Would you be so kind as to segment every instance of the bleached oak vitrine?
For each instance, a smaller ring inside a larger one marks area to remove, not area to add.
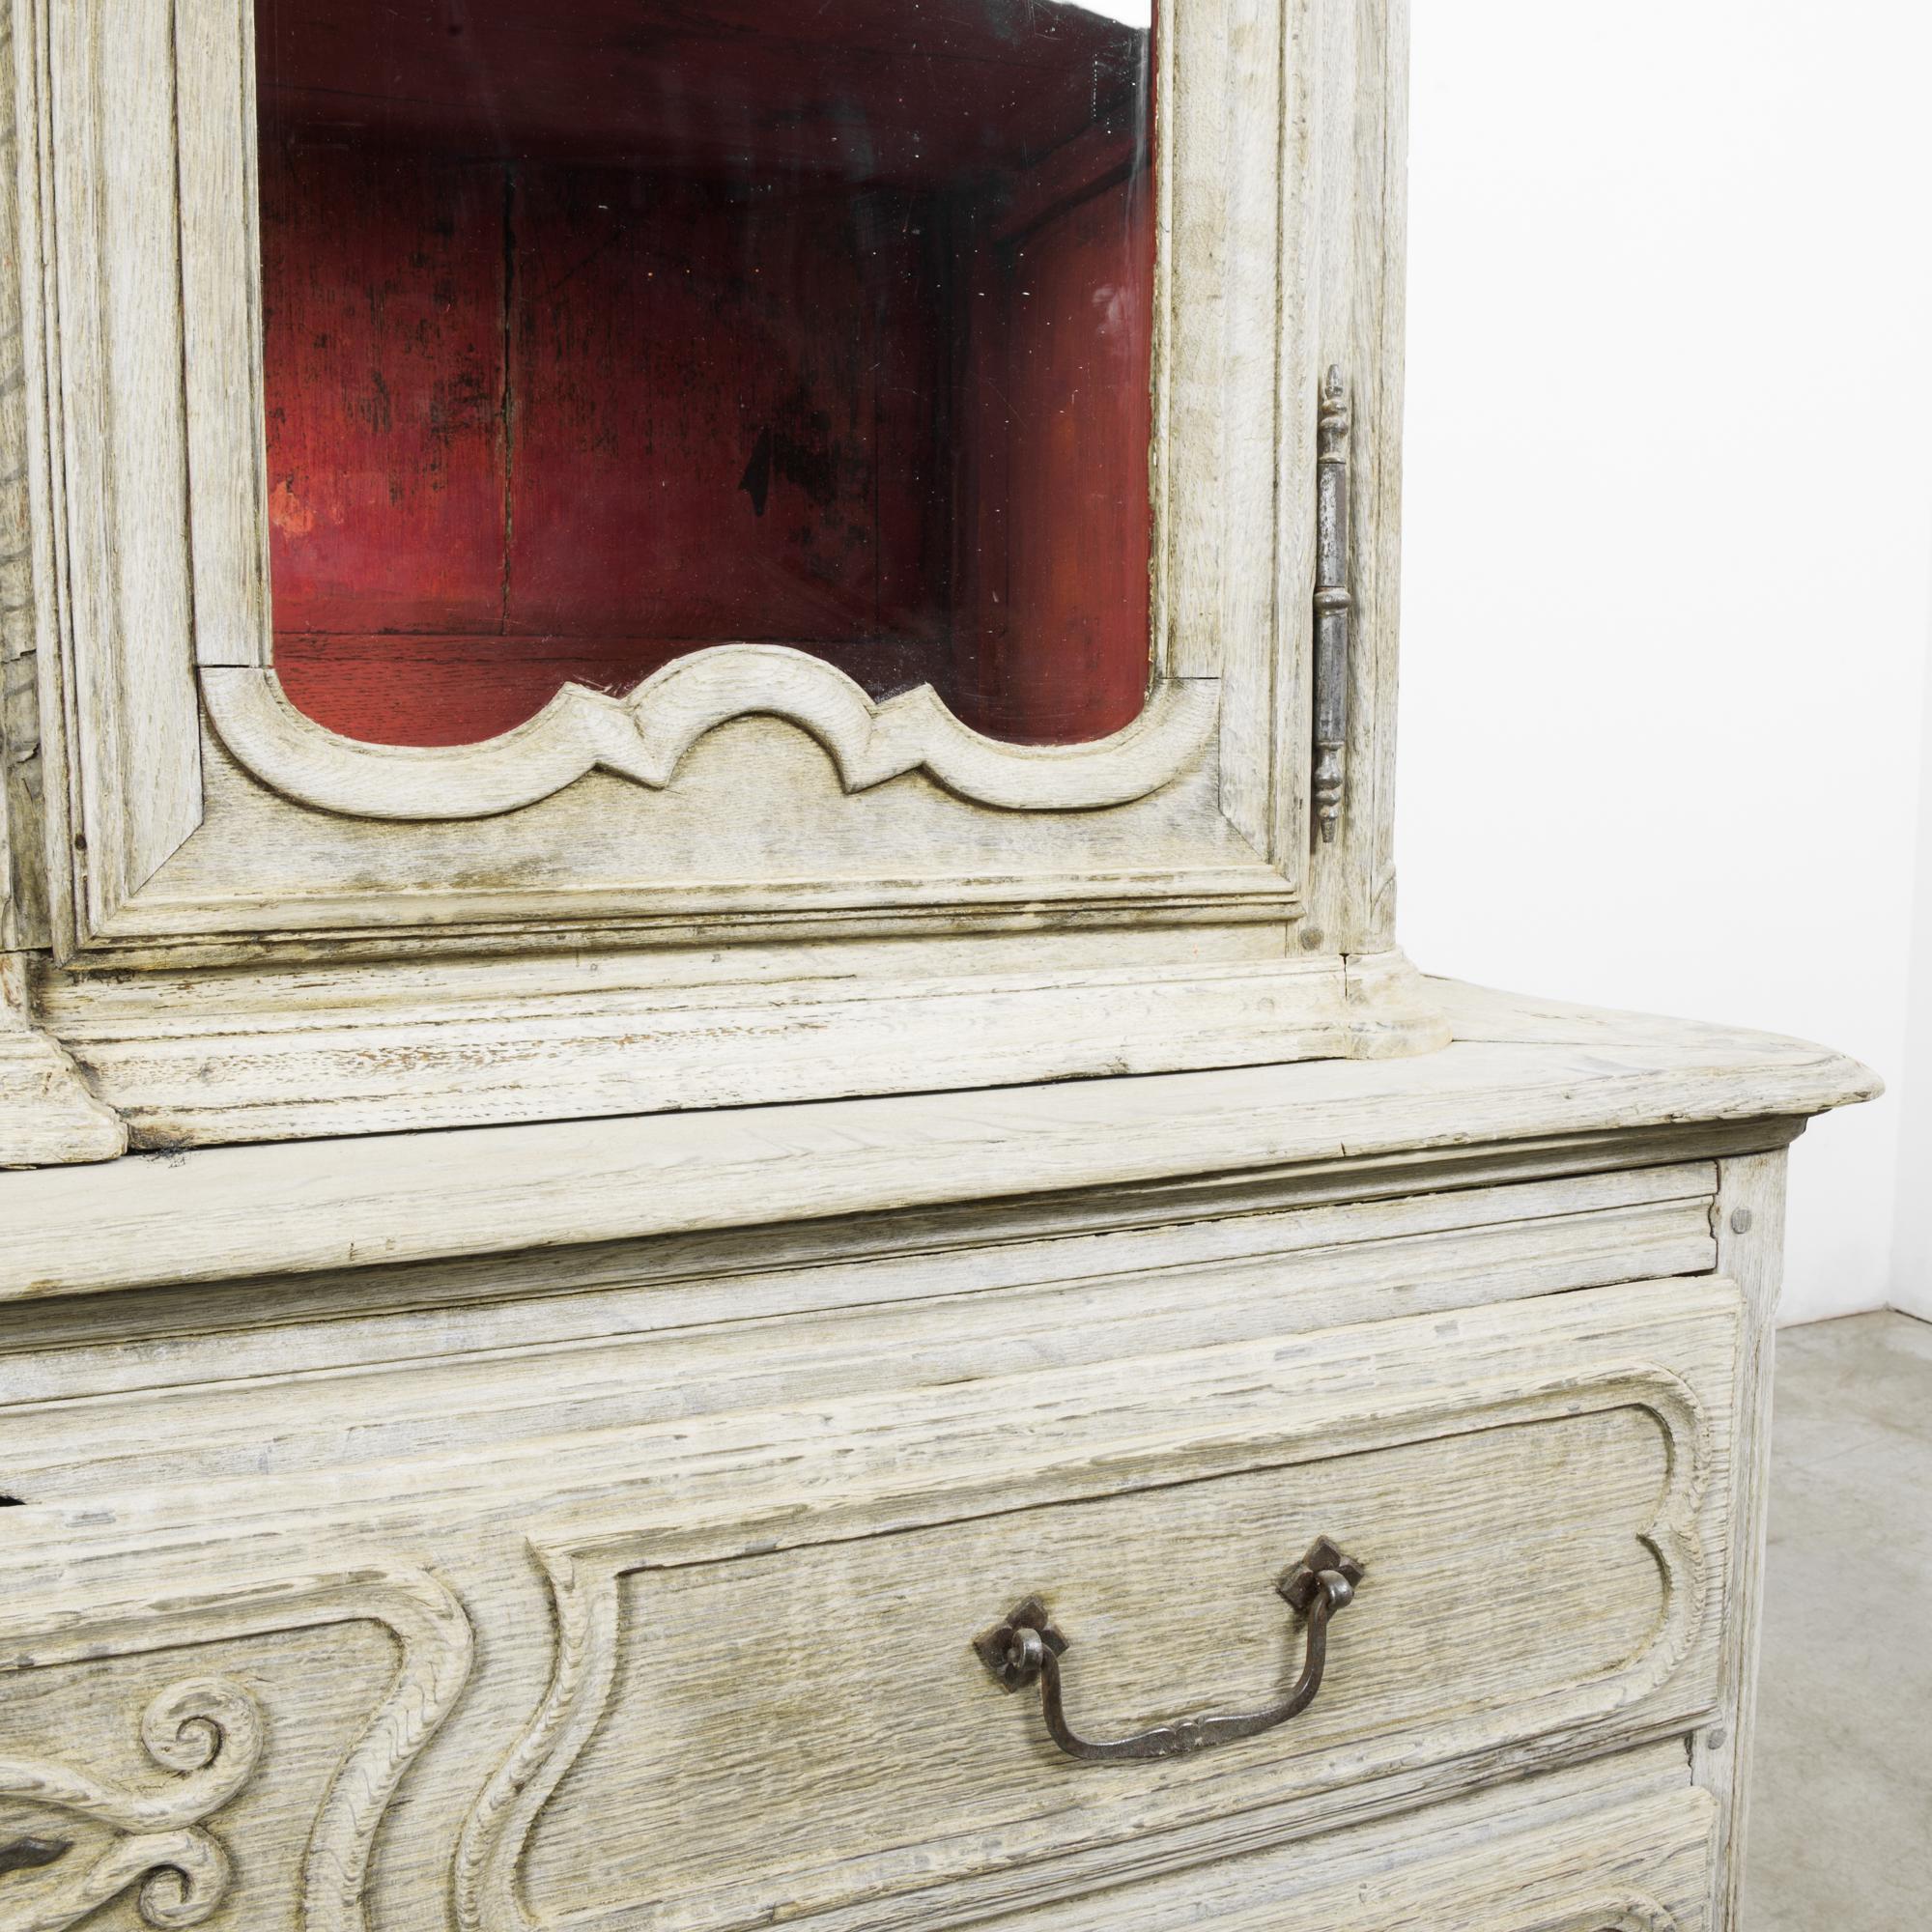
[[[1404,187],[1404,7],[1380,0],[0,0],[0,1932],[207,1925],[241,1932],[724,1932],[1331,1925],[1360,1932],[1735,1932],[1784,1151],[1810,1115],[1871,1092],[1864,1069],[1802,1043],[1491,995],[1417,976],[1395,946],[1391,857]]]
[[[12,934],[29,1020],[143,1145],[384,1130],[1331,1055],[1438,1046],[1442,1020],[1393,947],[1390,837],[1401,237],[1399,86],[1379,14],[1264,6],[917,5],[844,0],[806,26],[754,0],[677,10],[638,5],[101,4],[22,7],[13,19],[21,380],[6,403],[20,462],[10,559]],[[6,1087],[10,1121],[44,1108],[45,1051]],[[1332,486],[1326,579],[1317,518],[1324,433]]]

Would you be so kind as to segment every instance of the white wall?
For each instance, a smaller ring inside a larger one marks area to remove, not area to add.
[[[1884,1304],[1889,1297],[1907,1035],[1908,952],[1932,588],[1932,9],[1916,0],[1630,0],[1615,9],[1524,0],[1414,0],[1401,845],[1403,943],[1426,969],[1599,1003],[1705,1015],[1826,1040],[1870,1062],[1894,1087],[1879,1104],[1819,1122],[1797,1150],[1785,1315],[1797,1321]],[[1919,1113],[1921,1185],[1932,1191],[1932,1122]]]
[[[1911,984],[1899,1093],[1900,1122],[1896,1216],[1891,1269],[1893,1305],[1932,1321],[1932,674],[1928,674],[1924,719],[1925,758],[1922,766],[1910,965]]]

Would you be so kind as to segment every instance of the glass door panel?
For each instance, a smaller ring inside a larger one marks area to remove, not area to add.
[[[786,643],[829,661],[879,697],[930,682],[966,723],[1012,742],[1068,743],[1108,735],[1139,714],[1148,685],[1153,204],[1150,0],[256,0],[268,453],[275,666],[294,703],[347,736],[418,746],[477,741],[532,717],[566,681],[622,694],[682,653],[735,641]]]

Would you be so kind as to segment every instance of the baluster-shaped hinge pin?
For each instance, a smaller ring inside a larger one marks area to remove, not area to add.
[[[1331,365],[1322,384],[1319,421],[1317,479],[1317,566],[1314,604],[1314,669],[1315,758],[1313,778],[1314,816],[1322,843],[1333,842],[1341,819],[1346,782],[1349,661],[1353,603],[1350,589],[1350,515],[1349,454],[1351,423],[1349,392],[1340,365]]]

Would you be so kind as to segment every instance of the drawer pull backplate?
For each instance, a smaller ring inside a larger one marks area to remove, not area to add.
[[[1277,1590],[1293,1610],[1307,1618],[1305,1662],[1298,1681],[1283,1701],[1249,1714],[1191,1718],[1158,1725],[1121,1740],[1095,1741],[1081,1738],[1068,1726],[1064,1710],[1061,1658],[1070,1645],[1053,1625],[1042,1600],[1028,1597],[998,1626],[975,1639],[975,1649],[990,1673],[1009,1690],[1020,1690],[1039,1682],[1045,1725],[1057,1746],[1070,1757],[1089,1762],[1147,1761],[1174,1757],[1265,1732],[1293,1719],[1311,1704],[1323,1682],[1328,1624],[1351,1600],[1366,1571],[1325,1536],[1317,1540],[1300,1563],[1279,1579]]]

